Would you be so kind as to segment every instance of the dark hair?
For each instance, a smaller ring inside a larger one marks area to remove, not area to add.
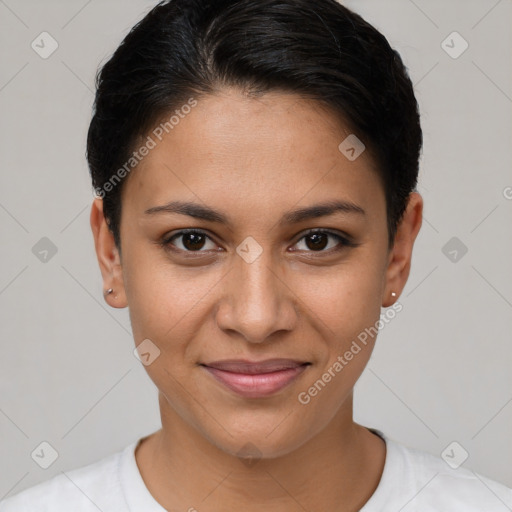
[[[392,246],[398,224],[405,210],[408,196],[416,188],[422,137],[418,106],[407,70],[398,54],[383,35],[358,15],[333,0],[167,0],[159,3],[131,29],[113,55],[97,73],[94,111],[87,137],[87,156],[94,189],[103,199],[105,217],[120,251],[121,181],[130,169],[125,168],[138,142],[166,115],[194,98],[214,93],[223,87],[234,86],[250,94],[260,94],[273,90],[286,91],[317,100],[339,116],[364,143],[372,156],[385,190],[389,244]]]

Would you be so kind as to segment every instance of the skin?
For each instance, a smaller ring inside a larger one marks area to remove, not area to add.
[[[389,307],[397,300],[409,276],[413,245],[421,225],[423,202],[419,193],[412,192],[392,248],[388,248],[384,191],[368,150],[351,162],[337,148],[351,132],[341,120],[314,101],[278,91],[250,98],[237,89],[223,89],[217,94],[198,98],[198,103],[140,163],[127,180],[122,191],[121,252],[116,247],[103,215],[101,198],[93,201],[90,220],[105,289],[115,290],[104,298],[114,308],[128,307],[136,345],[149,338],[161,353],[145,370],[158,388],[162,429],[145,438],[136,451],[137,465],[150,492],[166,510],[220,511],[238,508],[248,511],[358,511],[371,496],[379,483],[385,460],[385,442],[353,420],[353,388],[369,359],[376,340],[370,338],[368,344],[305,406],[296,397],[310,388],[349,347],[361,332],[377,323],[382,307]],[[224,387],[198,364],[224,359],[265,359],[278,357],[296,359],[313,363],[287,387],[267,398],[245,398]],[[366,214],[341,212],[292,224],[278,224],[282,215],[291,210],[341,198],[359,205]],[[230,226],[175,213],[144,214],[147,209],[177,200],[194,202],[222,212],[232,221]],[[350,236],[357,246],[346,246],[330,235],[319,249],[306,234],[312,227]],[[195,243],[185,236],[173,239],[175,251],[158,244],[166,236],[187,228],[198,228],[210,236]],[[248,264],[235,249],[250,235],[262,249],[260,257]],[[258,458],[249,466],[237,454],[249,442],[258,449]]]

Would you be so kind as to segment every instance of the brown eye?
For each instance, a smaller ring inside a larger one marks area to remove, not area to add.
[[[166,246],[173,245],[176,249],[188,252],[203,252],[214,249],[216,247],[211,240],[204,232],[196,230],[184,230],[186,231],[181,231],[164,240],[163,243]],[[211,242],[213,246],[204,248],[208,240]],[[174,241],[181,239],[181,243],[174,243]]]
[[[329,237],[326,233],[313,233],[305,237],[306,243],[309,249],[314,250],[323,250],[327,246]]]
[[[323,230],[317,230],[306,233],[299,241],[296,245],[303,243],[304,249],[297,249],[302,250],[316,252],[329,252],[343,249],[346,246],[354,246],[356,245],[346,238],[338,234]],[[334,239],[334,243],[329,241]]]

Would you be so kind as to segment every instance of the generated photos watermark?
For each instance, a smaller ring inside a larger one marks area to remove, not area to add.
[[[128,159],[101,187],[96,187],[94,191],[96,197],[103,199],[107,193],[112,191],[133,169],[148,155],[150,151],[156,147],[158,143],[162,141],[165,134],[167,134],[176,127],[185,116],[191,112],[192,108],[198,104],[197,100],[193,98],[189,98],[189,100],[172,114],[168,120],[159,124],[147,137],[145,141]]]
[[[297,397],[299,402],[303,405],[310,403],[312,398],[318,395],[332,379],[336,377],[349,363],[356,355],[360,353],[362,349],[361,345],[366,346],[368,342],[369,338],[374,339],[378,332],[383,329],[385,325],[395,318],[397,314],[404,308],[400,302],[396,302],[392,307],[387,309],[377,322],[371,328],[366,328],[357,336],[357,340],[353,340],[349,349],[345,351],[343,355],[338,355],[336,360],[322,375],[314,384],[305,391],[300,392]]]

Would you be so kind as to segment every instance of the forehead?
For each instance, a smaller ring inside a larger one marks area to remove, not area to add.
[[[230,208],[245,209],[254,216],[254,208],[275,210],[285,208],[300,202],[308,203],[326,199],[343,199],[362,204],[383,202],[383,191],[372,160],[366,150],[356,160],[349,160],[338,147],[352,132],[338,117],[318,102],[288,93],[270,92],[258,97],[249,97],[234,89],[226,89],[217,94],[197,98],[195,106],[170,113],[148,135],[155,145],[138,164],[123,190],[123,203],[129,195],[129,205],[141,212],[148,208],[177,199],[199,200],[226,210]],[[171,123],[163,124],[174,116]]]

